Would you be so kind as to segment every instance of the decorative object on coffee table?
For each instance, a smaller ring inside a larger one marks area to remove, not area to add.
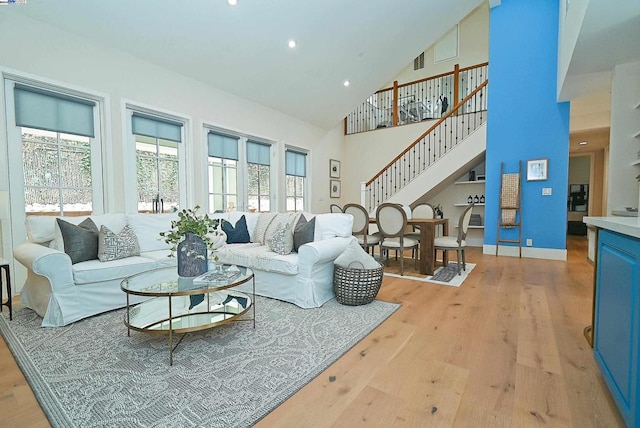
[[[207,246],[202,238],[192,233],[187,233],[182,241],[178,244],[177,251],[177,264],[178,274],[183,277],[194,277],[203,274],[208,270],[207,253]]]
[[[200,275],[207,271],[207,249],[214,250],[220,246],[222,233],[218,230],[219,220],[210,218],[208,214],[198,215],[199,205],[192,209],[185,209],[177,213],[180,218],[171,222],[171,229],[166,232],[160,232],[166,243],[172,244],[170,258],[177,252],[178,262],[178,272],[179,276],[192,277]]]

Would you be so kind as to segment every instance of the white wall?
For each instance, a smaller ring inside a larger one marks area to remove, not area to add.
[[[609,168],[607,212],[610,214],[612,210],[622,210],[626,207],[638,207],[639,199],[639,185],[635,177],[640,174],[640,166],[630,164],[635,160],[640,158],[638,154],[640,150],[640,137],[633,137],[633,135],[640,131],[640,62],[615,66],[613,73],[611,100],[611,126],[609,156],[609,165],[615,165],[615,168]]]
[[[413,60],[393,79],[384,87],[393,87],[393,81],[397,80],[400,84],[417,80],[439,74],[453,71],[455,64],[460,64],[460,68],[470,66],[488,61],[489,35],[489,4],[486,1],[463,19],[459,24],[459,48],[458,57],[437,63],[434,63],[434,44],[425,50],[425,68],[418,70],[413,70]]]
[[[563,87],[569,66],[578,38],[579,34],[586,12],[587,6],[590,0],[559,0],[559,24],[558,63],[558,78],[557,91],[559,97]]]
[[[199,150],[206,142],[202,141],[202,124],[205,123],[263,138],[311,150],[313,161],[326,166],[329,158],[341,158],[342,124],[337,124],[336,129],[330,132],[276,111],[216,89],[123,53],[99,46],[88,40],[79,39],[73,35],[18,15],[12,15],[10,19],[4,19],[0,28],[0,38],[8,42],[0,44],[0,65],[3,69],[83,90],[105,94],[107,98],[107,127],[105,134],[107,149],[113,160],[110,186],[116,189],[125,188],[120,160],[129,154],[123,153],[123,113],[125,100],[163,110],[167,110],[192,119],[191,145]],[[313,166],[311,195],[327,193],[324,177],[328,175],[327,168],[320,169]],[[108,207],[109,210],[123,210],[124,202],[119,191]],[[195,186],[195,202],[204,201],[205,184],[198,181]],[[194,176],[199,177],[206,163],[199,157],[194,163]],[[317,202],[321,197],[312,198],[311,211],[321,211],[329,207]],[[0,144],[6,152],[6,132],[1,132]],[[4,114],[0,121],[0,130],[5,131]],[[313,177],[314,171],[321,175]]]
[[[125,129],[125,103],[129,102],[161,111],[172,112],[190,120],[191,129],[187,129],[187,169],[190,177],[187,206],[206,205],[206,157],[201,155],[206,152],[202,129],[204,123],[277,142],[279,158],[277,162],[280,192],[277,196],[279,210],[284,210],[284,146],[289,145],[309,150],[312,164],[308,173],[310,188],[310,212],[329,212],[328,159],[342,159],[342,123],[336,125],[335,129],[327,131],[287,115],[216,89],[192,79],[140,60],[130,55],[104,47],[66,32],[19,15],[0,15],[0,73],[7,77],[14,75],[91,94],[104,100],[102,141],[104,148],[105,181],[106,191],[105,212],[125,211],[125,192],[135,187],[135,180],[126,180],[123,165],[133,154],[123,144],[127,137]],[[0,207],[0,221],[2,225],[2,253],[7,260],[12,258],[11,248],[26,239],[23,224],[15,220],[11,229],[8,207]],[[9,198],[7,125],[4,102],[0,102],[0,203]],[[13,268],[17,291],[21,287],[23,271],[16,262]],[[4,99],[4,87],[0,84],[0,99]]]
[[[400,153],[411,144],[435,123],[434,119],[418,123],[354,134],[344,137],[343,155],[345,163],[342,167],[342,198],[331,200],[341,205],[351,202],[360,203],[360,183],[368,181]]]

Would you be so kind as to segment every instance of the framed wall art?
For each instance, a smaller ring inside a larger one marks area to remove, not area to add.
[[[542,181],[548,179],[548,161],[547,157],[542,159],[537,159],[527,160],[527,181]]]
[[[330,180],[330,197],[333,198],[340,198],[341,192],[341,184],[340,180]]]
[[[330,178],[340,178],[340,161],[332,159],[330,159]]]

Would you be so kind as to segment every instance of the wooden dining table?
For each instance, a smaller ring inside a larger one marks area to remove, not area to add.
[[[449,226],[449,218],[413,218],[407,220],[407,225],[415,226],[419,228],[420,232],[419,259],[419,273],[426,275],[433,275],[435,268],[435,262],[434,243],[436,228],[437,225],[443,225],[443,235],[447,237]],[[376,218],[370,218],[370,223],[376,224]]]

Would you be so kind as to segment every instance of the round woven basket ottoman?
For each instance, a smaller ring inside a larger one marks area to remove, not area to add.
[[[379,268],[371,269],[364,269],[360,262],[352,262],[347,269],[334,264],[334,279],[333,286],[336,299],[340,304],[354,306],[368,304],[374,300],[381,286],[383,274],[383,266],[379,263]],[[355,263],[360,263],[360,268],[353,268]]]

